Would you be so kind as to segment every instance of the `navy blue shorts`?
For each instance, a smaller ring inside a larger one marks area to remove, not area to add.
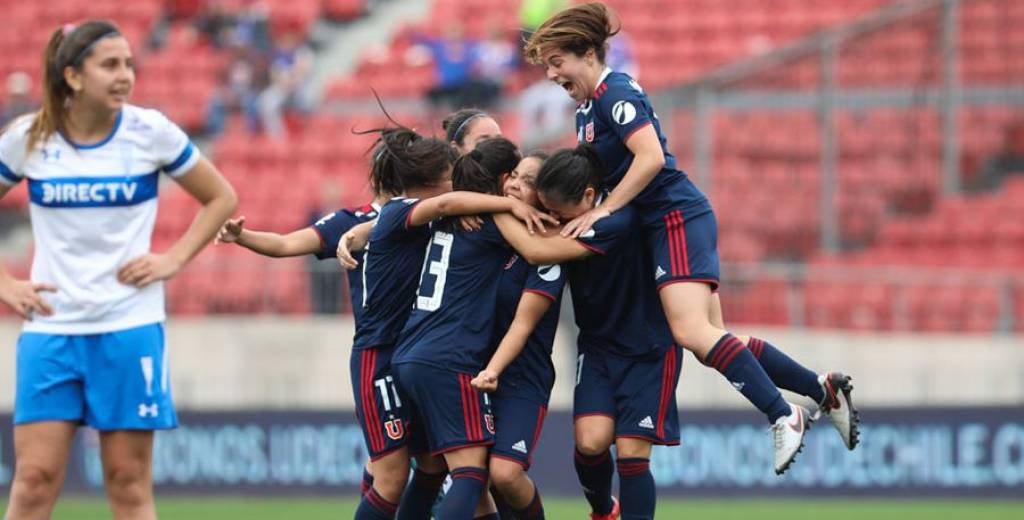
[[[681,209],[673,209],[668,211],[658,219],[652,220],[645,228],[647,246],[652,255],[654,276],[659,290],[667,285],[684,281],[708,283],[716,291],[720,280],[719,257],[717,247],[717,225],[714,213],[711,210],[685,220]]]
[[[370,459],[375,460],[403,446],[409,445],[410,432],[413,421],[406,397],[396,382],[391,361],[395,348],[394,344],[368,349],[353,350],[350,359],[350,371],[357,418],[363,432]]]
[[[578,356],[577,373],[577,382],[574,394],[574,419],[591,415],[601,415],[613,418],[615,422],[615,437],[640,438],[659,445],[679,445],[679,424],[676,394],[682,363],[682,347],[673,346],[665,351],[660,358],[649,360],[637,360],[599,351],[588,351]]]
[[[421,428],[425,434],[427,447],[433,456],[472,446],[489,446],[494,444],[495,425],[488,395],[477,391],[469,384],[474,376],[415,362],[395,364],[395,371],[399,385],[408,397],[417,421],[422,420]]]
[[[492,404],[496,425],[495,443],[491,456],[512,461],[528,470],[532,463],[532,455],[537,445],[547,412],[547,405],[534,400],[513,395],[511,391],[504,393],[500,390],[492,397]]]

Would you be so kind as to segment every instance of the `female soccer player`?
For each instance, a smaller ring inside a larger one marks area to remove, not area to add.
[[[574,395],[575,465],[595,519],[611,519],[619,516],[619,505],[610,494],[615,463],[620,472],[621,512],[624,518],[653,518],[656,497],[654,482],[648,467],[652,444],[678,445],[679,431],[675,393],[681,367],[681,350],[675,343],[659,303],[653,278],[647,274],[640,221],[636,211],[629,205],[608,218],[596,222],[592,231],[574,240],[559,236],[535,236],[501,215],[494,217],[504,236],[529,262],[539,264],[561,262],[567,271],[579,331],[576,387]],[[544,163],[537,179],[537,192],[542,203],[561,219],[572,219],[600,203],[605,194],[600,191],[601,166],[595,153],[584,145],[574,150],[560,150]],[[613,463],[608,450],[614,441],[618,459]]]
[[[469,108],[465,108],[448,115],[442,122],[442,127],[450,144],[457,150],[459,155],[463,155],[473,150],[480,141],[501,135],[501,130],[496,120],[487,113],[481,110]]]
[[[527,475],[543,424],[556,374],[551,358],[565,278],[561,265],[531,265],[516,253],[504,265],[499,284],[493,345],[498,345],[497,352],[482,371],[471,382],[476,389],[490,393],[496,428],[495,444],[491,451],[489,466],[491,480],[498,493],[495,497],[502,518],[543,519],[544,514],[540,493]],[[503,193],[535,207],[541,207],[535,188],[537,173],[547,156],[542,152],[534,152],[522,159],[503,182]]]
[[[44,53],[43,109],[16,121],[0,137],[0,197],[21,180],[28,179],[36,251],[30,280],[15,280],[0,268],[0,299],[26,320],[17,347],[17,381],[14,422],[16,467],[6,519],[49,518],[62,485],[75,429],[82,422],[100,431],[101,454],[108,499],[115,518],[156,519],[151,474],[153,431],[177,427],[177,418],[170,392],[163,327],[165,317],[163,285],[208,243],[238,203],[234,191],[213,166],[200,155],[185,133],[159,112],[127,104],[135,79],[131,47],[115,25],[98,20],[55,30]],[[150,239],[157,212],[157,188],[161,170],[203,205],[189,230],[165,253],[150,252]]]
[[[471,519],[475,510],[479,518],[496,518],[489,496],[481,494],[488,480],[487,462],[489,446],[494,444],[495,425],[487,394],[478,393],[471,380],[484,366],[492,351],[492,338],[499,286],[503,267],[508,264],[510,251],[490,216],[484,216],[480,230],[465,232],[457,219],[447,218],[435,224],[423,268],[415,305],[404,330],[394,360],[399,383],[422,420],[431,453],[436,456],[443,455],[451,474],[452,484],[440,506],[441,517],[447,519]],[[499,193],[500,178],[513,170],[521,159],[516,146],[505,138],[483,140],[473,151],[457,159],[453,173],[454,188],[481,193]],[[510,361],[522,350],[524,341],[502,341],[494,357]],[[371,254],[375,245],[372,237],[369,248]],[[484,496],[481,507],[475,508]]]
[[[576,116],[578,142],[594,145],[604,170],[603,182],[612,191],[599,205],[576,217],[563,228],[564,236],[579,237],[591,232],[595,223],[633,204],[640,215],[651,261],[648,271],[657,282],[660,299],[676,341],[692,352],[705,364],[718,370],[751,402],[765,414],[772,425],[776,473],[784,473],[801,447],[810,415],[805,408],[787,403],[775,385],[813,398],[836,427],[850,450],[857,442],[857,416],[851,404],[849,378],[837,372],[818,376],[764,341],[752,337],[745,342],[722,329],[720,302],[715,292],[719,283],[716,220],[709,201],[676,165],[675,158],[666,150],[666,139],[646,94],[630,76],[612,71],[605,66],[606,40],[617,33],[606,7],[600,3],[587,3],[563,10],[546,21],[528,40],[525,51],[529,60],[544,67],[548,78],[562,86],[579,105]]]
[[[357,320],[351,368],[357,410],[372,460],[373,486],[364,495],[356,515],[357,519],[393,518],[401,498],[400,518],[421,518],[427,513],[444,479],[444,464],[430,457],[420,457],[411,483],[406,487],[409,470],[409,455],[419,453],[418,446],[409,446],[416,438],[407,431],[411,418],[406,397],[396,384],[392,359],[397,341],[416,301],[417,279],[430,238],[429,223],[441,217],[511,211],[532,225],[551,218],[514,199],[479,193],[450,192],[452,148],[446,142],[420,136],[411,130],[400,128],[383,130],[375,152],[374,175],[384,185],[401,187],[402,197],[392,199],[383,205],[371,232],[363,263],[363,311]]]

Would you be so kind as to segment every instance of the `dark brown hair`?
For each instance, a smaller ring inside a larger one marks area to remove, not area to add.
[[[52,34],[45,49],[43,59],[43,98],[42,107],[37,113],[29,129],[28,150],[32,150],[37,144],[49,138],[53,133],[64,129],[67,116],[67,100],[74,94],[64,77],[64,69],[70,66],[79,71],[85,59],[91,55],[93,46],[101,39],[114,36],[120,36],[120,31],[116,25],[107,21],[89,21],[75,27],[67,26],[56,29]]]
[[[553,49],[562,49],[579,56],[585,55],[588,50],[594,50],[599,61],[604,64],[607,47],[607,40],[619,32],[620,24],[606,5],[600,2],[590,2],[567,8],[557,13],[543,23],[533,34],[526,43],[524,51],[526,59],[535,64],[541,64],[543,53]]]
[[[468,132],[470,126],[474,120],[485,117],[490,117],[485,111],[473,108],[463,108],[445,117],[441,125],[446,134],[447,140],[461,146],[463,145],[465,136]]]
[[[379,136],[374,146],[370,180],[372,188],[376,194],[400,195],[410,188],[433,186],[439,182],[454,160],[454,154],[449,144],[439,139],[423,137],[409,128],[400,127],[373,130],[369,132],[378,132]]]
[[[591,145],[584,143],[573,149],[562,149],[556,152],[547,160],[543,164],[538,173],[536,184],[537,191],[552,199],[563,202],[579,203],[582,199],[587,188],[592,187],[599,192],[603,187],[603,167],[595,150]]]

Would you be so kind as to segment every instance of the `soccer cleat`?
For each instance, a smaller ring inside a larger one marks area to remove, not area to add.
[[[813,420],[809,411],[805,407],[789,403],[792,411],[790,415],[779,418],[771,427],[774,445],[774,467],[776,475],[781,475],[786,471],[803,447],[805,434]]]
[[[849,450],[853,450],[859,442],[859,413],[853,404],[851,394],[853,387],[850,383],[851,377],[838,372],[832,372],[819,376],[818,381],[824,390],[825,396],[816,413],[815,418],[826,414],[841,436],[844,444]]]
[[[618,500],[613,496],[612,499],[613,503],[613,507],[611,512],[605,515],[599,515],[592,512],[590,516],[591,520],[617,520],[620,515],[620,508]]]

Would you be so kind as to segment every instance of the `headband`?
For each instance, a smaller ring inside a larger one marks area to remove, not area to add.
[[[458,142],[460,138],[462,132],[468,125],[472,121],[477,118],[483,117],[487,117],[489,115],[481,111],[481,113],[475,114],[469,117],[458,126],[452,137],[452,141]]]

